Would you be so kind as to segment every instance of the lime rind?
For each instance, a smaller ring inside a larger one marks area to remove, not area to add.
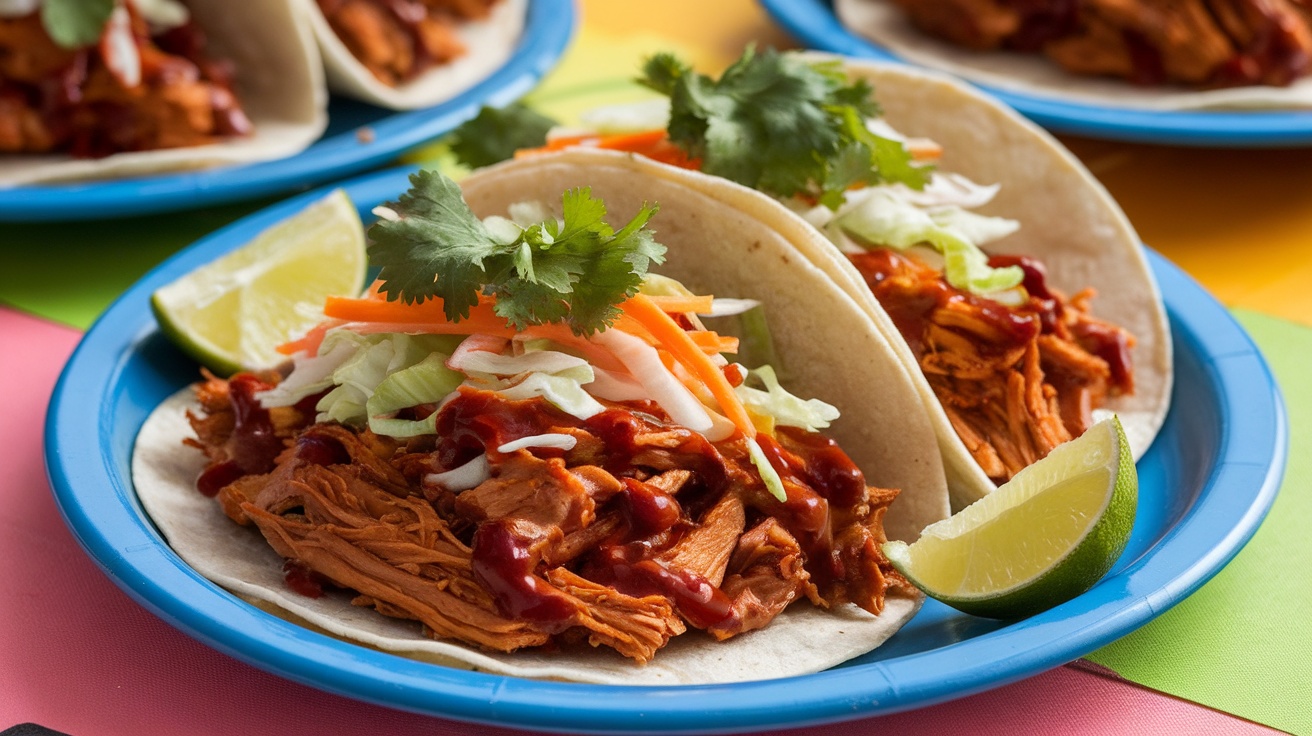
[[[1015,619],[1039,613],[1087,591],[1109,571],[1124,550],[1133,526],[1137,504],[1137,473],[1120,421],[1114,418],[1090,428],[1083,437],[1056,448],[1049,456],[1025,469],[1001,488],[950,518],[927,527],[914,545],[891,541],[883,548],[895,567],[929,595],[963,612],[992,618]],[[1095,483],[1105,490],[1099,505],[1080,514],[1088,519],[1083,533],[1065,537],[1066,551],[1039,560],[1040,564],[1018,575],[1005,567],[1005,558],[980,547],[980,537],[988,537],[988,528],[999,523],[1023,533],[1018,545],[1042,546],[1052,541],[1051,528],[1043,528],[1047,537],[1032,536],[1030,530],[1043,527],[1027,516],[1034,507],[1059,501],[1064,490],[1070,496],[1080,484]]]
[[[344,191],[338,190],[265,231],[245,245],[155,291],[150,305],[162,332],[184,352],[220,376],[244,369],[272,368],[284,359],[275,348],[321,320],[323,299],[330,294],[355,294],[363,281],[367,265],[364,230],[356,209]]]

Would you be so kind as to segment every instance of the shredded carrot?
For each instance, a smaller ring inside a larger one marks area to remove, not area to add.
[[[746,410],[723,373],[701,349],[690,335],[645,295],[638,294],[623,303],[620,308],[628,315],[645,326],[660,343],[667,350],[698,379],[703,382],[720,405],[722,411],[749,439],[756,436],[756,428]]]
[[[455,323],[446,318],[440,299],[408,304],[398,301],[386,301],[372,295],[361,298],[328,297],[323,312],[329,319],[304,337],[280,347],[287,354],[300,350],[316,351],[327,330],[344,322],[361,323],[393,330],[418,333],[467,335],[480,334],[509,338],[521,333],[494,312],[492,300],[487,299],[470,309],[469,316]],[[610,370],[623,370],[623,366],[607,351],[588,340],[575,334],[564,324],[533,325],[521,332],[532,337],[549,339],[577,351],[599,367]],[[663,328],[666,322],[678,331],[682,342],[694,349],[704,361],[708,355],[738,352],[738,338],[721,336],[711,331],[686,332],[666,314],[653,298],[643,296],[642,301],[663,317],[656,324]],[[653,345],[664,345],[669,339],[658,334],[650,319],[631,314],[627,302],[622,306],[623,312],[611,327],[634,335]],[[701,380],[707,380],[685,357],[676,353],[676,358]],[[710,364],[712,370],[723,379],[715,365]],[[712,391],[718,400],[724,400]]]
[[[660,162],[684,168],[699,169],[701,164],[699,159],[690,158],[683,150],[669,140],[664,129],[655,129],[641,132],[604,135],[594,133],[556,138],[539,148],[523,149],[516,152],[515,157],[522,158],[559,151],[579,146],[636,153]]]
[[[598,141],[597,146],[604,149],[627,151],[635,151],[650,147],[667,139],[665,129],[655,129],[647,131],[602,136]]]
[[[689,336],[696,345],[706,353],[711,354],[727,353],[737,354],[739,346],[739,339],[735,337],[722,336],[712,331],[701,330],[688,332]]]
[[[469,316],[457,322],[450,322],[446,317],[440,300],[428,300],[415,304],[381,301],[375,298],[352,299],[331,296],[325,305],[325,315],[348,322],[371,323],[378,325],[393,325],[407,332],[434,334],[482,334],[511,338],[521,333],[493,311],[493,302],[489,299],[471,308]],[[623,365],[606,350],[575,334],[563,324],[532,325],[522,333],[531,337],[549,339],[577,351],[598,367],[609,370],[623,370]],[[622,316],[614,326],[634,333],[648,340],[653,340],[644,328],[632,320]]]
[[[941,157],[943,150],[940,144],[934,141],[927,139],[910,139],[904,144],[914,160],[919,161],[930,161],[937,160]]]
[[[647,297],[665,312],[671,314],[687,313],[702,314],[709,314],[712,308],[713,297],[709,295],[699,296],[662,295]]]
[[[315,326],[299,339],[287,342],[276,347],[276,351],[281,354],[290,356],[298,352],[304,351],[312,355],[316,354],[328,330],[340,323],[335,320],[326,320]]]
[[[490,300],[471,307],[468,316],[457,323],[449,322],[444,313],[442,299],[433,299],[409,304],[399,301],[385,301],[374,298],[354,299],[330,296],[325,302],[324,313],[328,317],[354,322],[405,323],[412,324],[421,323],[432,324],[432,334],[468,334],[481,333],[499,336],[513,336],[517,332],[507,325],[505,319],[495,314]]]

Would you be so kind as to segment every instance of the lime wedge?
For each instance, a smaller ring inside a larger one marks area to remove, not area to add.
[[[1119,420],[1114,417],[1094,425],[1081,436],[1054,449],[1049,455],[1021,471],[1013,479],[952,517],[926,527],[915,543],[887,542],[882,548],[895,567],[928,595],[962,611],[979,616],[1012,619],[1036,614],[1085,592],[1107,573],[1125,548],[1135,520],[1138,480],[1131,453]]]
[[[265,231],[249,243],[155,291],[150,304],[161,329],[185,352],[221,376],[243,369],[271,368],[286,359],[274,348],[300,334],[321,320],[325,297],[332,295],[355,295],[360,291],[367,267],[363,226],[354,206],[341,189]]]

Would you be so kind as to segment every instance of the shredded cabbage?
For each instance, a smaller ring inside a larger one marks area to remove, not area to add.
[[[604,411],[604,407],[582,388],[594,380],[593,368],[583,358],[552,350],[529,350],[518,355],[504,355],[484,350],[463,351],[458,350],[446,364],[470,377],[470,385],[493,392],[509,400],[522,400],[539,396],[563,411],[584,420]]]
[[[782,502],[787,502],[786,492],[783,486],[782,480],[754,438],[747,438],[747,445],[750,459],[757,469],[767,489],[773,497]]]
[[[320,355],[334,354],[342,343],[349,346],[351,353],[331,372],[331,385],[336,386],[317,403],[317,422],[335,421],[346,424],[365,424],[369,418],[367,403],[378,387],[389,375],[418,364],[436,353],[443,358],[453,350],[460,338],[440,335],[411,335],[396,333],[361,335],[343,329],[328,332],[320,348]]]
[[[827,427],[839,417],[839,410],[835,407],[817,399],[803,400],[790,393],[781,386],[772,368],[766,364],[749,373],[758,377],[765,386],[765,391],[751,387],[744,383],[734,389],[744,405],[755,413],[773,418],[775,424],[797,427],[814,432]]]
[[[827,235],[837,242],[846,235],[867,244],[904,250],[920,244],[928,244],[944,255],[944,276],[953,286],[979,294],[1001,291],[1017,286],[1023,279],[1023,270],[1014,266],[995,269],[988,266],[987,257],[970,236],[1004,236],[1019,227],[1014,221],[977,215],[953,206],[928,211],[915,206],[887,187],[873,187],[850,193],[847,202],[824,228]]]
[[[596,334],[593,339],[609,350],[625,367],[636,381],[643,386],[649,398],[655,400],[666,412],[674,422],[705,435],[713,428],[713,423],[703,404],[665,366],[656,350],[639,338],[619,330],[612,329]]]
[[[538,448],[549,448],[560,449],[568,451],[574,448],[577,442],[577,438],[569,434],[557,433],[548,433],[529,436],[504,443],[496,449],[501,453],[510,453],[521,449]]]
[[[292,406],[306,398],[321,392],[333,386],[332,375],[346,360],[355,354],[360,344],[344,340],[337,340],[322,346],[318,354],[313,356],[299,354],[293,357],[293,370],[284,380],[271,389],[256,394],[256,398],[264,408]]]
[[[476,487],[491,477],[490,468],[486,455],[483,454],[456,468],[439,473],[428,474],[423,478],[426,484],[439,486],[450,492],[459,492],[471,489]]]
[[[508,400],[524,400],[540,397],[570,415],[585,420],[605,410],[604,406],[585,391],[581,384],[592,382],[593,374],[590,365],[555,374],[541,373],[528,373],[516,379],[471,379],[469,385],[491,391]]]
[[[599,134],[614,134],[643,131],[666,128],[670,117],[670,102],[668,97],[661,97],[632,103],[605,106],[590,110],[580,115],[580,122],[589,129]]]
[[[685,297],[696,296],[693,292],[676,279],[658,274],[648,272],[639,287],[639,293],[650,296],[681,296]]]
[[[444,366],[445,354],[433,353],[415,365],[391,373],[376,388],[366,402],[366,412],[370,429],[377,434],[400,438],[436,433],[436,411],[421,420],[396,419],[395,414],[401,410],[426,404],[437,404],[454,391],[464,379],[463,375]]]

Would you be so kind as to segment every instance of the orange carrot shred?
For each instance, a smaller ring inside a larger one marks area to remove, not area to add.
[[[756,428],[734,390],[721,370],[701,349],[690,335],[645,295],[638,294],[623,303],[620,308],[627,314],[644,325],[666,350],[670,353],[708,388],[719,404],[722,411],[747,438],[755,438]]]
[[[713,297],[709,295],[699,296],[663,295],[647,297],[664,311],[671,314],[685,313],[704,314],[709,314],[712,308]]]

